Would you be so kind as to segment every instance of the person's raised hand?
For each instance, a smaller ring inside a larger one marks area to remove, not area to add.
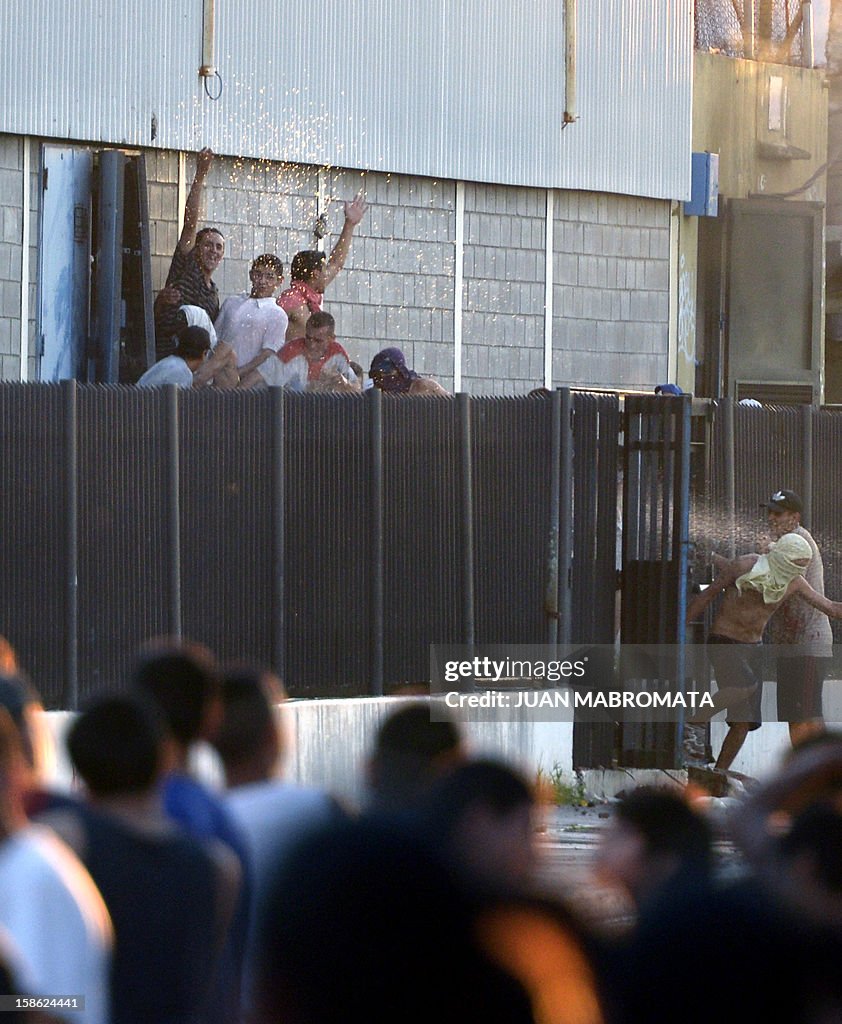
[[[364,197],[364,192],[360,190],[352,201],[346,201],[344,205],[345,219],[355,225],[359,224],[363,217],[368,207],[368,205]]]

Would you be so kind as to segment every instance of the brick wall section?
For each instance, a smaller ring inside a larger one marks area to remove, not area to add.
[[[463,389],[476,394],[523,394],[543,383],[545,245],[546,194],[543,190],[468,184],[465,189],[463,333]]]
[[[23,141],[16,137],[0,135],[0,375],[4,379],[20,379],[20,318],[21,314],[20,287],[22,245]]]
[[[455,185],[451,182],[439,183],[428,179],[334,170],[325,175],[328,228],[325,247],[329,253],[344,223],[343,203],[364,186],[370,208],[357,231],[345,267],[327,291],[324,308],[336,316],[338,335],[352,358],[367,369],[375,352],[388,345],[398,345],[419,372],[436,376],[447,387],[453,386],[453,254]],[[248,269],[254,256],[273,251],[283,259],[288,284],[290,260],[297,250],[314,247],[312,229],[317,216],[318,172],[313,168],[219,158],[214,163],[206,184],[203,223],[217,225],[226,237],[226,255],[216,279],[222,298],[249,288]],[[177,239],[177,155],[160,153],[148,162],[154,288],[162,286]],[[192,157],[187,163],[188,187],[195,169]]]
[[[553,383],[592,387],[621,387],[649,389],[667,378],[667,361],[669,310],[669,202],[574,191],[557,192],[554,218]]]
[[[408,364],[424,375],[434,376],[447,388],[453,387],[453,335],[455,204],[455,184],[430,179],[369,173],[363,177],[347,172],[330,175],[328,193],[337,199],[330,205],[329,222],[331,233],[326,249],[333,245],[343,222],[342,200],[352,197],[363,181],[370,209],[357,233],[346,267],[326,293],[325,307],[334,313],[350,356],[367,371],[372,356],[383,347],[396,346],[404,351]]]
[[[669,268],[669,203],[585,192],[561,191],[555,193],[554,256],[553,383],[582,386],[650,388],[667,375]],[[325,248],[333,246],[343,223],[342,203],[363,185],[371,208],[357,233],[346,267],[327,292],[325,307],[337,317],[339,335],[353,359],[367,369],[373,353],[389,344],[403,348],[411,366],[452,388],[455,213],[456,184],[414,177],[332,170],[325,174],[329,233]],[[475,394],[522,394],[543,383],[545,191],[467,183],[465,189],[463,324],[463,388]],[[261,252],[277,252],[287,268],[294,251],[311,247],[319,180],[316,168],[222,158],[215,162],[207,183],[202,224],[217,224],[226,236],[226,256],[217,278],[222,298],[247,289],[249,262]],[[19,378],[19,339],[22,154],[20,137],[0,135],[0,377]],[[147,151],[153,286],[162,287],[177,240],[178,154],[171,152]],[[38,140],[32,140],[30,352],[35,353],[38,222]],[[187,184],[192,180],[195,159],[187,157]],[[30,357],[30,379],[37,379],[37,359]]]

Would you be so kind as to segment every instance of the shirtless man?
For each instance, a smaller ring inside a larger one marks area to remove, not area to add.
[[[738,718],[728,721],[729,729],[714,767],[724,771],[731,766],[749,731],[759,728],[762,684],[762,633],[769,619],[785,600],[796,595],[831,618],[842,618],[842,603],[831,601],[817,593],[803,577],[813,553],[808,542],[797,534],[788,533],[772,544],[766,555],[748,554],[730,563],[719,560],[717,577],[709,587],[689,603],[687,622],[696,620],[717,595],[724,592],[723,602],[713,622],[708,640],[710,658],[718,685],[713,708],[695,718],[701,723],[725,708],[732,709]]]
[[[284,339],[289,342],[304,337],[306,324],[311,314],[321,311],[325,290],[338,274],[344,265],[351,247],[353,233],[365,214],[368,206],[361,191],[352,201],[346,202],[344,208],[345,220],[340,236],[329,257],[319,250],[300,251],[293,257],[290,270],[292,286],[278,296],[277,303],[288,316],[288,325]]]

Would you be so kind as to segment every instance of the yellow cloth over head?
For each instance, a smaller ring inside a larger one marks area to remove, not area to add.
[[[812,559],[812,550],[808,542],[798,534],[788,532],[776,542],[772,543],[767,554],[759,557],[751,570],[737,578],[735,585],[741,593],[745,587],[761,592],[765,604],[776,603],[782,599],[790,582],[799,575],[804,575],[807,565],[801,566],[794,563],[796,559]]]

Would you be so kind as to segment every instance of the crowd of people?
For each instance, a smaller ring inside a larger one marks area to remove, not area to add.
[[[422,377],[409,368],[400,349],[388,347],[373,358],[366,382],[360,365],[352,361],[337,338],[335,318],[323,309],[324,292],[342,269],[351,247],[354,232],[366,213],[367,205],[362,193],[345,203],[343,230],[329,255],[318,249],[297,252],[290,263],[291,285],[277,294],[284,281],[284,263],[274,252],[255,257],[249,272],[251,290],[228,298],[221,304],[213,277],[225,254],[225,239],[217,227],[198,228],[201,199],[214,154],[207,148],[198,153],[196,173],[185,204],[184,223],[164,287],[155,299],[156,362],[138,380],[140,386],[216,387],[224,389],[282,387],[296,391],[315,390],[359,392],[369,385],[393,394],[448,394],[435,380]]]
[[[71,793],[48,788],[43,710],[7,644],[0,648],[0,995],[46,997],[33,1020],[107,1024],[229,1024],[481,1020],[513,1024],[624,1024],[628,1022],[781,1019],[820,1024],[842,1016],[842,736],[824,731],[802,741],[777,774],[741,803],[729,826],[743,856],[728,877],[718,870],[705,802],[677,789],[634,788],[612,807],[593,865],[595,881],[619,887],[634,913],[621,931],[584,917],[561,899],[542,873],[535,786],[513,765],[473,754],[457,722],[432,717],[426,700],[408,698],[383,715],[362,773],[367,795],[362,807],[348,807],[329,792],[284,780],[283,687],[273,673],[244,665],[219,666],[207,648],[163,639],[142,649],[122,691],[92,699],[75,718],[65,737],[77,784]],[[200,740],[214,744],[224,776],[224,789],[213,789],[193,776],[191,752]]]

